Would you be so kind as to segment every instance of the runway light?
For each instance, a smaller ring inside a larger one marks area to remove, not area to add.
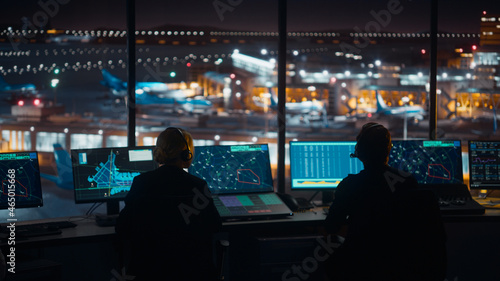
[[[51,87],[53,88],[57,87],[58,83],[59,83],[59,79],[52,79],[51,82]]]

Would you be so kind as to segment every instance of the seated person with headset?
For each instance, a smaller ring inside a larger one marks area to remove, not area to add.
[[[411,174],[388,166],[388,158],[392,146],[390,132],[380,124],[370,122],[364,125],[357,137],[355,152],[350,156],[360,158],[365,168],[357,174],[347,176],[338,186],[335,192],[335,197],[325,221],[325,228],[329,233],[345,235],[345,242],[334,251],[325,263],[325,271],[332,280],[383,280],[387,281],[418,280],[444,280],[446,267],[445,234],[439,211],[437,200],[431,191],[418,190],[417,182]]]
[[[192,161],[194,148],[191,135],[182,129],[169,127],[159,134],[154,152],[154,160],[159,164],[158,168],[135,177],[130,190],[125,200],[125,206],[121,212],[117,221],[116,232],[121,239],[130,243],[130,248],[124,250],[130,253],[130,260],[126,267],[128,276],[135,276],[134,280],[165,280],[171,277],[179,277],[183,280],[216,280],[217,275],[212,256],[212,234],[220,228],[221,220],[216,209],[205,181],[187,173],[184,169],[189,167]]]

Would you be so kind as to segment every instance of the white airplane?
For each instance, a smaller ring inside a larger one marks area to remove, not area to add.
[[[375,113],[377,114],[389,116],[403,117],[406,115],[407,118],[414,118],[422,121],[426,113],[423,107],[419,105],[409,106],[396,106],[392,107],[387,105],[379,93],[377,91],[376,96],[376,100],[377,108]]]
[[[169,98],[180,99],[191,98],[195,96],[194,90],[190,89],[170,89],[166,83],[158,82],[136,82],[136,94],[141,94],[143,93],[156,95],[161,98]],[[122,97],[127,96],[127,82],[123,81],[117,77],[113,75],[104,68],[101,72],[102,72],[103,79],[100,84],[111,89],[112,93],[117,96]]]
[[[324,103],[320,101],[304,101],[300,102],[289,102],[285,103],[285,108],[286,114],[297,115],[307,115],[305,114],[318,116],[326,113]],[[269,89],[270,93],[270,106],[267,106],[273,110],[277,109],[278,102],[276,96],[271,89]],[[254,101],[255,104],[260,107],[266,107],[266,104],[258,101]]]
[[[210,101],[202,97],[194,97],[194,90],[188,89],[184,90],[168,89],[167,84],[159,82],[137,82],[135,91],[136,95],[136,104],[144,106],[161,106],[175,110],[180,110],[192,113],[204,113],[208,112],[212,109],[213,103]],[[126,97],[127,83],[110,74],[107,70],[103,69],[102,72],[104,80],[101,81],[101,84],[110,88],[115,95],[122,97]]]

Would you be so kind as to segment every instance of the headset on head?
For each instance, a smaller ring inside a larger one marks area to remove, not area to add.
[[[180,152],[180,159],[185,162],[186,162],[192,159],[192,153],[189,148],[189,145],[185,138],[185,137],[181,129],[174,127],[168,127],[167,130],[170,129],[178,131],[183,140],[186,145],[186,149]]]
[[[357,141],[361,140],[362,139],[364,134],[366,134],[367,131],[373,128],[379,127],[384,125],[382,125],[378,123],[374,123],[366,127],[366,129],[363,125],[362,129],[360,133],[357,137]],[[359,154],[358,150],[357,145],[356,143],[355,152],[350,154],[350,157],[353,158],[359,158]]]

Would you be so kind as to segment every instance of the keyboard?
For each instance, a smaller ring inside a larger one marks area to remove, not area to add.
[[[53,235],[62,233],[61,229],[68,228],[76,227],[75,223],[68,221],[54,221],[52,222],[37,223],[22,225],[16,225],[16,234],[20,237],[33,237],[49,235]]]
[[[421,188],[429,189],[433,191],[436,195],[438,199],[440,210],[443,215],[481,215],[485,213],[485,208],[480,204],[473,199],[466,185],[464,184],[428,184],[424,185],[420,185]]]

